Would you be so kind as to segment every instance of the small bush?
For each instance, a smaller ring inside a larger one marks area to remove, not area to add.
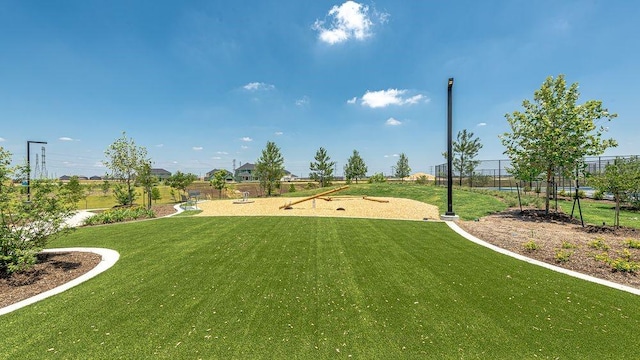
[[[101,213],[88,218],[84,221],[84,225],[88,225],[107,224],[141,219],[144,218],[154,218],[156,214],[152,211],[141,207],[132,207],[130,208],[120,208],[110,209]]]
[[[308,190],[317,188],[317,184],[313,182],[308,182],[304,188]]]
[[[368,178],[368,182],[370,183],[382,183],[386,182],[386,179],[382,173],[377,173]]]
[[[565,241],[563,241],[562,245],[562,249],[573,249],[578,248],[578,246],[572,243]]]
[[[290,184],[289,188],[289,192],[291,193],[296,192],[296,189],[294,184]]]
[[[629,247],[627,248],[640,249],[640,240],[628,239],[624,241],[625,246]]]
[[[534,242],[535,241],[531,240],[530,241],[524,244],[523,245],[525,249],[525,250],[530,251],[534,251],[539,249],[539,245]]]
[[[598,190],[594,192],[593,197],[594,200],[602,200],[604,197],[604,193],[602,191]]]
[[[561,263],[568,262],[570,258],[570,257],[573,253],[573,251],[569,251],[565,249],[560,249],[556,251],[554,258],[556,262]]]
[[[428,183],[428,179],[426,175],[421,175],[415,180],[416,184],[425,185]]]
[[[586,197],[586,193],[582,190],[578,190],[578,196],[580,199],[584,199]]]
[[[610,264],[613,270],[615,271],[631,273],[636,273],[639,269],[640,271],[640,263],[628,260],[627,259],[617,258],[618,259],[612,261]]]
[[[610,249],[610,246],[601,238],[597,238],[594,240],[589,242],[588,245],[591,248],[599,250],[603,250],[606,251]]]
[[[594,259],[597,261],[603,262],[608,264],[612,261],[611,260],[606,252],[604,252],[602,253],[593,255]]]

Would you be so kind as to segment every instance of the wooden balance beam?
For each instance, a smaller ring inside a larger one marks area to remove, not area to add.
[[[346,185],[341,187],[327,191],[318,194],[305,198],[295,201],[291,203],[280,206],[279,209],[284,209],[292,206],[293,205],[297,204],[314,199],[336,192],[343,190],[349,187],[350,186]]]

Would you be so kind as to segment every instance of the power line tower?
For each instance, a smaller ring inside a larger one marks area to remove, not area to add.
[[[41,157],[42,163],[41,161],[40,177],[43,178],[48,178],[48,175],[46,165],[46,157],[45,148],[43,145],[41,148]]]
[[[34,171],[34,179],[40,178],[39,177],[40,166],[39,161],[39,154],[36,154],[36,157]]]

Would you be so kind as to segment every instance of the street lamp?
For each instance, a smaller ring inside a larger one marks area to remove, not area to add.
[[[27,193],[27,201],[30,202],[30,175],[31,171],[30,160],[30,146],[32,143],[35,144],[47,144],[47,142],[37,141],[27,141]]]
[[[455,220],[458,218],[453,210],[452,189],[453,180],[452,178],[453,174],[452,169],[453,148],[452,143],[452,90],[454,78],[449,78],[448,81],[447,93],[448,97],[447,122],[447,192],[447,197],[448,203],[447,212],[442,216],[443,220]]]

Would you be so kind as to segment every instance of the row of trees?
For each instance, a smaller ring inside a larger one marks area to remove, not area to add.
[[[256,163],[256,175],[267,196],[271,196],[280,186],[280,180],[284,175],[284,159],[278,146],[274,142],[268,141]],[[320,147],[315,154],[314,159],[309,166],[310,172],[309,177],[318,183],[320,187],[330,186],[335,178],[334,173],[336,162],[331,160],[331,158],[324,147]],[[357,150],[353,150],[352,154],[344,168],[344,172],[347,182],[356,181],[366,176],[368,169],[365,162]],[[408,162],[408,157],[402,152],[395,167],[394,176],[398,177],[402,179],[410,175],[411,169]]]

